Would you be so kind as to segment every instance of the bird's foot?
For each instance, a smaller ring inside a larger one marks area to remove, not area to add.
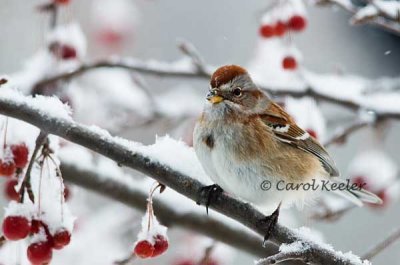
[[[208,209],[212,202],[216,201],[218,197],[223,191],[223,189],[219,186],[216,184],[212,184],[214,185],[205,186],[200,189],[198,198],[197,203],[198,205],[205,204],[206,208],[207,216],[208,214]]]
[[[279,217],[280,209],[281,204],[279,204],[277,208],[271,215],[259,220],[259,225],[264,228],[266,229],[266,231],[263,242],[263,246],[265,247],[267,242],[268,241],[278,222]]]

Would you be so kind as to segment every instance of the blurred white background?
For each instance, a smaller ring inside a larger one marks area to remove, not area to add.
[[[147,59],[174,60],[182,55],[176,47],[178,37],[186,39],[195,45],[208,63],[215,65],[231,63],[246,65],[254,53],[257,39],[260,13],[269,1],[209,0],[198,1],[192,0],[131,0],[137,5],[137,13],[133,12],[137,24],[135,33],[127,44],[119,50],[118,54]],[[333,8],[320,8],[309,6],[309,25],[305,33],[295,37],[295,41],[303,53],[305,66],[318,73],[343,72],[373,78],[385,76],[400,76],[400,38],[369,26],[356,27],[349,25],[349,15],[341,10]],[[44,41],[44,33],[48,23],[47,17],[35,11],[35,5],[40,1],[14,0],[0,0],[0,73],[13,73],[21,68],[25,60],[38,50]],[[346,251],[351,250],[358,254],[364,254],[370,246],[399,226],[400,221],[399,201],[384,209],[375,209],[365,208],[352,211],[339,221],[332,223],[316,222],[309,219],[303,219],[305,225],[320,230],[325,236],[326,240],[338,249]],[[89,34],[95,23],[91,10],[97,5],[97,0],[72,0],[72,4],[62,14],[61,21],[78,21],[89,37],[89,58],[101,58],[111,53],[95,44],[94,37]],[[363,130],[351,136],[347,144],[329,149],[343,172],[350,160],[363,147],[369,130]],[[163,91],[177,85],[190,83],[192,87],[204,94],[208,88],[207,81],[153,78],[148,80],[153,91]],[[385,150],[400,164],[399,147],[400,125],[393,124],[385,141]],[[399,244],[395,244],[376,258],[374,264],[397,264],[400,259]],[[147,143],[153,142],[155,133],[164,134],[163,129],[155,127],[153,135],[139,131],[125,136]],[[237,253],[238,257],[232,265],[251,264],[252,258],[242,253]],[[350,113],[328,106],[324,108],[328,118],[337,115],[346,115]]]

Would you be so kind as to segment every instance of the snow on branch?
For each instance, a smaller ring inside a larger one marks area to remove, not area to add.
[[[55,110],[62,108],[61,102],[56,107],[43,101],[47,99],[43,97],[36,98],[26,97],[5,88],[0,95],[0,113],[29,123],[39,128],[46,133],[53,134],[94,151],[114,161],[119,165],[134,169],[150,177],[194,201],[198,201],[200,192],[204,184],[199,180],[207,177],[196,159],[193,150],[183,143],[167,137],[159,140],[155,145],[146,146],[120,138],[111,136],[108,132],[97,127],[81,125],[66,117],[66,113],[59,113]],[[329,245],[319,242],[307,237],[307,233],[293,230],[281,225],[277,225],[270,237],[271,242],[278,245],[300,242],[310,248],[311,253],[308,261],[315,264],[334,265],[368,264],[350,252],[345,254],[335,250]],[[263,236],[267,228],[261,221],[265,216],[248,204],[223,193],[213,204],[211,208],[241,223],[257,233]],[[42,101],[42,105],[38,107],[38,101]],[[204,203],[206,199],[202,198],[200,202]]]
[[[400,4],[398,1],[394,1],[370,0],[366,6],[362,7],[358,7],[353,4],[351,0],[313,0],[318,5],[335,5],[342,8],[347,11],[353,14],[351,21],[354,24],[362,24],[369,23],[384,28],[384,29],[397,35],[400,35]]]

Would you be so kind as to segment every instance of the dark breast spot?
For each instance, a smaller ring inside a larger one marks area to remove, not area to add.
[[[203,141],[211,150],[214,146],[214,138],[212,134],[211,134],[207,135],[207,136],[203,138]]]

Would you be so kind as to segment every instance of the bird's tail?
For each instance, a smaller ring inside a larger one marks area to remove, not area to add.
[[[338,189],[336,190],[332,189],[335,193],[344,198],[350,201],[358,206],[362,206],[363,202],[375,204],[382,204],[383,202],[377,195],[364,189],[354,189],[349,188],[345,189]],[[348,184],[345,180],[335,177],[337,178],[331,178],[330,180],[331,184],[331,188],[334,183],[337,185],[341,184],[344,185],[348,185]]]

